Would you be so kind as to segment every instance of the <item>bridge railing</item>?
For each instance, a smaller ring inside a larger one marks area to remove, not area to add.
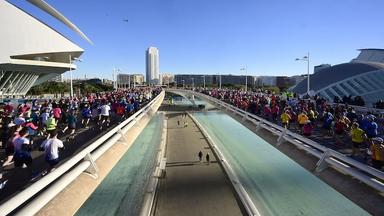
[[[384,172],[381,171],[353,159],[336,151],[326,147],[314,141],[300,135],[292,132],[278,125],[268,121],[260,117],[238,108],[225,102],[204,94],[187,90],[178,89],[177,91],[186,92],[184,93],[194,94],[209,101],[213,102],[218,105],[221,109],[225,109],[243,117],[243,120],[247,120],[256,125],[256,130],[263,128],[278,136],[276,145],[280,145],[286,141],[293,144],[300,149],[301,149],[318,158],[319,160],[316,165],[316,172],[322,172],[328,165],[341,172],[349,175],[361,181],[379,191],[382,193],[384,192]]]
[[[98,158],[120,139],[125,139],[124,134],[140,120],[144,115],[150,115],[155,111],[153,107],[161,103],[165,94],[164,90],[145,106],[127,119],[112,129],[78,153],[62,164],[56,169],[28,187],[16,195],[0,205],[0,215],[6,215],[12,213],[17,209],[16,215],[34,215],[47,203],[59,193],[82,173],[85,172],[96,178],[98,177],[98,169],[95,162]],[[29,201],[23,208],[19,210],[18,207],[22,205],[28,201]]]

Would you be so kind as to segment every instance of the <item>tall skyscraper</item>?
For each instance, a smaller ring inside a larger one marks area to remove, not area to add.
[[[149,47],[146,52],[146,82],[149,84],[159,84],[159,52],[157,48],[155,47]]]

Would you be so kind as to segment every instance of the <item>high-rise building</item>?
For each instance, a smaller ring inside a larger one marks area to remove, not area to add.
[[[155,47],[149,47],[146,52],[146,82],[149,84],[159,84],[159,52],[157,48]]]

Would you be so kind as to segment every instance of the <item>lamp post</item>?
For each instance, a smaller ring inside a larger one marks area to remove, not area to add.
[[[69,56],[69,62],[70,66],[69,64],[70,76],[70,97],[73,98],[73,82],[72,67],[72,63],[73,61],[77,61],[82,62],[82,60],[81,59],[76,57],[74,58],[73,59],[70,53]]]
[[[245,72],[245,92],[247,92],[247,67],[245,64],[245,67],[240,69],[240,70],[244,70]]]
[[[307,63],[307,94],[309,97],[310,87],[310,79],[309,68],[310,70],[309,66],[310,62],[309,52],[308,51],[307,55],[300,59],[301,58],[297,58],[294,60],[299,61],[306,61]]]
[[[116,70],[114,67],[112,74],[113,90],[117,90],[115,88],[115,70]]]
[[[203,87],[205,90],[206,84],[205,75],[201,76],[203,77]]]
[[[117,72],[120,72],[120,69],[115,69],[114,67],[112,75],[113,85],[114,90],[117,90],[118,86],[117,81],[117,74],[118,76]]]
[[[185,82],[186,81],[182,80],[183,86],[183,90],[185,87]]]
[[[192,91],[194,88],[194,78],[191,78],[192,82]]]
[[[221,89],[222,85],[222,81],[221,74],[219,74],[219,89]]]
[[[131,77],[130,76],[132,75],[128,74],[128,89],[132,88],[131,87]]]

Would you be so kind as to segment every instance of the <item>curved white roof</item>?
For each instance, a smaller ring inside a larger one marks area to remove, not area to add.
[[[67,38],[49,26],[26,12],[7,1],[0,0],[0,24],[1,28],[0,41],[0,97],[7,96],[25,95],[32,86],[58,76],[67,71],[77,67],[69,60],[80,56],[85,51]],[[27,0],[53,16],[83,36],[85,36],[78,28],[56,10],[42,0]]]
[[[2,29],[0,36],[0,64],[9,63],[11,62],[11,56],[15,56],[14,58],[20,58],[16,56],[33,55],[30,60],[36,59],[36,56],[45,57],[47,53],[57,53],[56,59],[51,59],[48,61],[63,62],[68,62],[68,55],[71,54],[75,57],[80,56],[84,50],[53,29],[37,19],[8,2],[6,1],[0,1],[0,25]],[[22,59],[28,59],[28,57],[19,57]],[[60,55],[61,52],[65,55]]]

